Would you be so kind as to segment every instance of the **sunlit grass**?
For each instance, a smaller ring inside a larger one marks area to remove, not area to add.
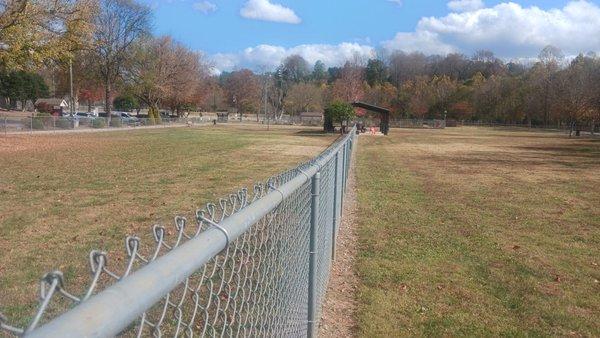
[[[182,128],[90,134],[6,137],[1,139],[0,157],[0,311],[12,318],[25,318],[31,315],[38,295],[38,282],[44,273],[57,269],[65,272],[67,288],[81,292],[90,278],[87,256],[90,249],[109,251],[109,268],[117,270],[124,264],[124,236],[138,234],[146,244],[152,242],[151,229],[152,224],[166,225],[169,236],[174,234],[173,216],[187,216],[191,223],[196,209],[260,180],[292,167],[316,155],[335,139],[336,135],[325,135],[296,128],[271,127],[269,133],[262,126],[218,127],[209,126],[196,129]]]
[[[357,269],[361,279],[359,291],[359,334],[366,337],[381,336],[548,336],[598,336],[600,332],[599,318],[600,308],[600,260],[600,142],[591,140],[570,140],[561,135],[471,128],[460,128],[441,131],[420,131],[394,130],[390,137],[360,137],[358,157],[358,190],[360,248]]]

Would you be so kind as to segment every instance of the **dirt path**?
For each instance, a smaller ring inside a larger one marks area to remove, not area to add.
[[[358,281],[354,268],[357,249],[356,218],[356,180],[354,167],[356,151],[354,151],[353,162],[349,173],[347,190],[344,202],[342,222],[338,233],[336,259],[333,264],[325,301],[322,308],[322,316],[319,329],[321,337],[350,337],[355,336],[357,302],[356,297],[356,292]]]

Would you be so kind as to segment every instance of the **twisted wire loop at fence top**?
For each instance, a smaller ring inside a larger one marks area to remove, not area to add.
[[[40,301],[36,312],[24,327],[13,326],[0,312],[0,330],[18,336],[46,337],[77,336],[196,336],[228,337],[267,336],[312,336],[315,326],[308,326],[310,313],[314,313],[313,321],[318,321],[329,276],[334,239],[339,221],[351,152],[356,137],[354,128],[351,133],[337,141],[320,155],[294,169],[282,173],[254,186],[252,191],[243,189],[197,211],[193,221],[182,217],[174,218],[174,238],[168,238],[169,229],[159,225],[152,227],[154,245],[147,251],[142,249],[140,238],[131,235],[125,239],[126,263],[122,273],[110,269],[108,253],[93,250],[89,257],[91,282],[81,297],[66,290],[63,274],[59,270],[46,274],[40,281]],[[311,225],[316,231],[314,271],[310,271]],[[50,310],[53,304],[66,301],[73,305],[72,309],[61,315],[59,311]],[[319,199],[312,198],[314,175],[319,174]],[[313,291],[309,292],[311,277],[315,280]],[[316,223],[310,219],[314,207],[316,214]],[[314,294],[315,299],[309,300],[309,294]]]

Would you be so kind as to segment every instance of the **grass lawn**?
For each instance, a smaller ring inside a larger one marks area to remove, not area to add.
[[[356,268],[360,279],[359,293],[358,334],[365,337],[387,336],[600,336],[600,140],[577,140],[553,133],[471,128],[466,127],[441,130],[392,130],[389,137],[360,136],[357,166],[359,255]]]
[[[179,128],[102,133],[0,137],[0,310],[12,320],[31,316],[38,296],[38,282],[44,273],[57,269],[65,272],[67,287],[80,293],[91,278],[86,257],[91,249],[109,251],[109,268],[120,272],[124,261],[124,235],[138,234],[145,243],[152,242],[151,226],[156,223],[166,225],[172,236],[175,232],[173,216],[183,215],[193,222],[193,212],[208,202],[217,202],[219,198],[300,163],[319,153],[334,140],[335,136],[297,128],[272,127],[270,132],[259,126],[206,127],[196,129]]]

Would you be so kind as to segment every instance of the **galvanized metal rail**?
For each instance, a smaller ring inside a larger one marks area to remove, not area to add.
[[[153,233],[156,245],[153,251],[144,255],[140,253],[140,240],[136,237],[126,238],[126,250],[129,258],[124,271],[121,275],[107,269],[108,254],[94,250],[90,255],[92,282],[83,297],[78,297],[66,291],[61,272],[48,273],[41,281],[40,306],[26,328],[14,327],[0,312],[0,331],[28,337],[104,337],[120,335],[155,336],[314,336],[318,328],[321,306],[329,276],[330,264],[335,255],[335,239],[339,225],[351,154],[356,138],[355,128],[313,160],[256,185],[251,193],[244,189],[196,212],[196,226],[191,226],[183,216],[175,218],[176,238],[169,245],[164,227],[154,226]],[[59,296],[73,302],[75,307],[40,326],[51,301]],[[117,281],[100,293],[97,289],[102,280]]]

